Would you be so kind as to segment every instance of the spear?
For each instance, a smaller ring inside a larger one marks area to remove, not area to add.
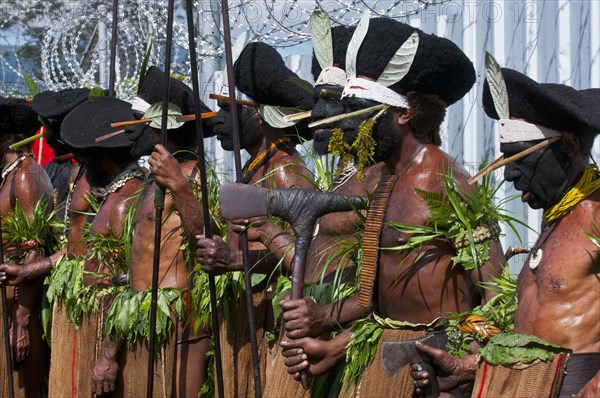
[[[111,50],[110,68],[109,77],[109,96],[115,97],[116,95],[115,91],[116,69],[116,53],[117,33],[118,11],[118,0],[113,0],[113,12],[112,27]]]
[[[1,289],[2,311],[2,315],[5,349],[5,357],[7,373],[8,393],[9,398],[14,398],[14,391],[13,372],[10,340],[7,301],[7,295],[5,283],[0,282]],[[1,217],[0,219],[0,263],[4,263],[3,247],[3,243],[1,238],[2,234]]]
[[[239,184],[243,181],[242,172],[239,135],[240,135],[238,120],[237,105],[235,95],[235,79],[233,71],[233,66],[230,27],[228,0],[221,0],[221,10],[223,19],[224,44],[226,60],[226,68],[228,83],[228,88],[229,104],[234,153],[234,158],[236,173],[236,180]],[[258,354],[258,349],[255,318],[253,308],[252,286],[250,272],[249,262],[248,241],[246,233],[240,234],[242,245],[242,252],[244,268],[244,277],[250,341],[252,351],[255,398],[259,398],[262,396]]]
[[[162,224],[162,216],[164,205],[164,200],[165,192],[163,187],[157,187],[154,200],[155,210],[155,228],[152,279],[150,317],[150,334],[147,385],[147,398],[153,397],[154,361],[156,334],[155,326],[156,324],[157,300],[160,256],[160,247]],[[160,144],[166,146],[170,79],[171,59],[171,53],[173,30],[174,0],[169,0],[168,4],[167,33],[165,55],[165,68],[164,75],[162,117],[160,136]]]
[[[212,238],[210,218],[208,203],[208,188],[206,172],[203,125],[202,127],[200,108],[200,90],[199,86],[193,13],[193,5],[192,0],[186,0],[186,12],[188,31],[192,85],[194,94],[195,116],[195,125],[197,136],[198,162],[200,177],[205,237]],[[209,289],[212,320],[212,326],[217,383],[218,398],[224,398],[224,388],[223,381],[220,339],[217,307],[215,277],[212,275],[208,275],[209,281]]]

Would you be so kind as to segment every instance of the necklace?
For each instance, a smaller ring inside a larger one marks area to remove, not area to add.
[[[529,268],[533,270],[537,268],[541,261],[543,256],[543,251],[541,247],[549,238],[552,234],[554,230],[560,222],[560,218],[557,222],[544,224],[542,233],[534,245],[531,249],[528,261]]]
[[[80,165],[78,169],[74,179],[70,185],[70,189],[65,202],[65,209],[64,220],[63,218],[64,223],[63,236],[64,236],[63,243],[63,248],[66,248],[67,240],[67,236],[70,223],[70,219],[69,212],[71,204],[73,192],[75,191],[76,187],[82,176],[85,168],[83,165]]]
[[[146,169],[139,166],[136,162],[132,162],[120,173],[114,178],[112,182],[108,184],[105,188],[97,189],[96,191],[96,195],[100,201],[99,208],[109,195],[116,192],[121,188],[129,181],[135,178],[146,179],[149,173]]]
[[[265,165],[275,154],[279,150],[285,147],[289,148],[294,149],[289,138],[287,137],[281,137],[271,143],[267,149],[257,155],[257,157],[252,161],[245,164],[242,171],[243,177],[243,183],[247,184],[261,167]]]
[[[14,160],[5,167],[1,174],[1,177],[2,181],[0,185],[0,189],[4,184],[7,176],[19,166],[30,154],[26,153]]]
[[[543,217],[546,222],[553,222],[563,217],[569,212],[578,204],[600,188],[600,172],[597,164],[587,166],[582,176],[576,184],[563,196],[559,202],[544,212]]]

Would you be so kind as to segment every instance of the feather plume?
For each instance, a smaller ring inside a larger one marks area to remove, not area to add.
[[[370,14],[367,12],[365,12],[362,17],[358,24],[352,37],[348,45],[346,59],[346,72],[349,77],[356,77],[356,64],[358,52],[365,37],[368,31]]]
[[[418,48],[419,40],[418,33],[415,31],[402,45],[396,52],[390,60],[382,73],[377,80],[377,83],[381,84],[384,86],[388,87],[400,81],[409,71],[415,57]]]
[[[486,52],[485,60],[486,76],[489,85],[490,91],[496,111],[500,119],[510,119],[509,102],[507,90],[500,66],[493,56],[488,52]]]
[[[315,56],[319,64],[322,69],[333,65],[333,50],[331,26],[328,14],[323,11],[315,11],[311,14],[310,21],[310,28]]]

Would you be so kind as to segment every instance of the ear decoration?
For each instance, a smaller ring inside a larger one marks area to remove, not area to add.
[[[378,83],[384,86],[388,87],[402,80],[407,73],[408,73],[416,55],[419,43],[419,37],[417,32],[415,31],[402,45],[396,52],[390,60],[382,73],[377,80]]]
[[[348,77],[356,77],[356,64],[357,60],[358,52],[363,42],[368,30],[369,24],[370,14],[367,12],[365,12],[362,17],[356,28],[350,41],[348,45],[346,59],[346,73]]]
[[[509,104],[508,94],[504,78],[500,66],[493,56],[488,52],[486,52],[485,59],[485,71],[490,90],[490,92],[494,105],[497,114],[500,119],[510,119]]]
[[[315,10],[311,15],[310,20],[310,28],[315,56],[322,70],[326,68],[326,67],[333,66],[333,50],[332,35],[330,21],[328,14],[323,11],[319,11]]]

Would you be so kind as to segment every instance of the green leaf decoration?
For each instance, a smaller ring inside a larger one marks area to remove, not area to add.
[[[101,87],[97,87],[97,86],[91,89],[89,94],[88,97],[89,100],[92,100],[99,97],[103,97],[104,95],[104,91]]]
[[[486,76],[490,90],[490,93],[497,113],[500,119],[510,119],[509,100],[506,86],[500,66],[493,56],[488,52],[486,52],[485,60]]]
[[[541,339],[533,335],[529,335],[505,333],[501,333],[493,337],[484,348],[480,350],[481,356],[489,363],[493,365],[504,365],[527,364],[531,363],[536,360],[549,361],[553,360],[555,354],[568,353],[570,350],[564,348]]]
[[[356,77],[356,63],[358,52],[360,48],[368,30],[369,24],[369,20],[370,16],[368,12],[365,12],[360,20],[348,45],[346,56],[346,72],[349,77]]]
[[[297,113],[297,109],[294,108],[280,107],[268,105],[259,105],[258,112],[260,115],[271,127],[280,129],[289,127],[294,125],[296,123],[294,121],[286,122],[282,119],[286,116],[292,114]]]
[[[310,21],[310,27],[311,35],[315,56],[319,64],[322,69],[333,65],[333,48],[332,35],[330,21],[328,14],[324,11],[315,11],[311,14]]]
[[[176,71],[174,71],[171,73],[171,77],[181,82],[185,82],[184,81],[186,77],[186,76]]]
[[[456,254],[453,258],[453,267],[459,265],[466,270],[470,270],[481,267],[489,258],[489,240],[497,238],[499,233],[498,223],[504,223],[516,233],[515,224],[526,225],[508,214],[505,210],[506,200],[501,200],[497,204],[494,200],[496,192],[503,182],[494,188],[491,174],[487,175],[472,191],[468,192],[455,180],[450,169],[441,174],[445,186],[443,192],[431,192],[415,189],[427,206],[430,214],[430,221],[428,225],[424,226],[389,223],[389,225],[412,235],[405,244],[387,249],[392,250],[419,250],[433,240],[444,236],[455,248]]]
[[[149,126],[157,129],[161,129],[162,115],[162,102],[151,105],[148,109],[142,118],[149,119],[153,119]],[[181,122],[177,122],[176,117],[183,115],[181,110],[176,104],[168,103],[167,124],[167,129],[175,129],[180,127],[185,123]]]
[[[22,76],[30,94],[32,98],[36,96],[36,95],[40,93],[40,89],[39,88],[35,82],[32,77],[27,74],[23,74]]]
[[[138,91],[138,93],[141,88],[146,75],[149,60],[151,53],[153,43],[152,40],[152,35],[149,35],[145,53],[144,56],[140,69],[140,73],[139,75],[137,91]]]
[[[396,52],[390,60],[382,73],[377,80],[377,83],[381,84],[384,86],[388,87],[398,82],[404,78],[409,71],[417,51],[419,42],[419,37],[417,32],[415,31],[402,45]]]

